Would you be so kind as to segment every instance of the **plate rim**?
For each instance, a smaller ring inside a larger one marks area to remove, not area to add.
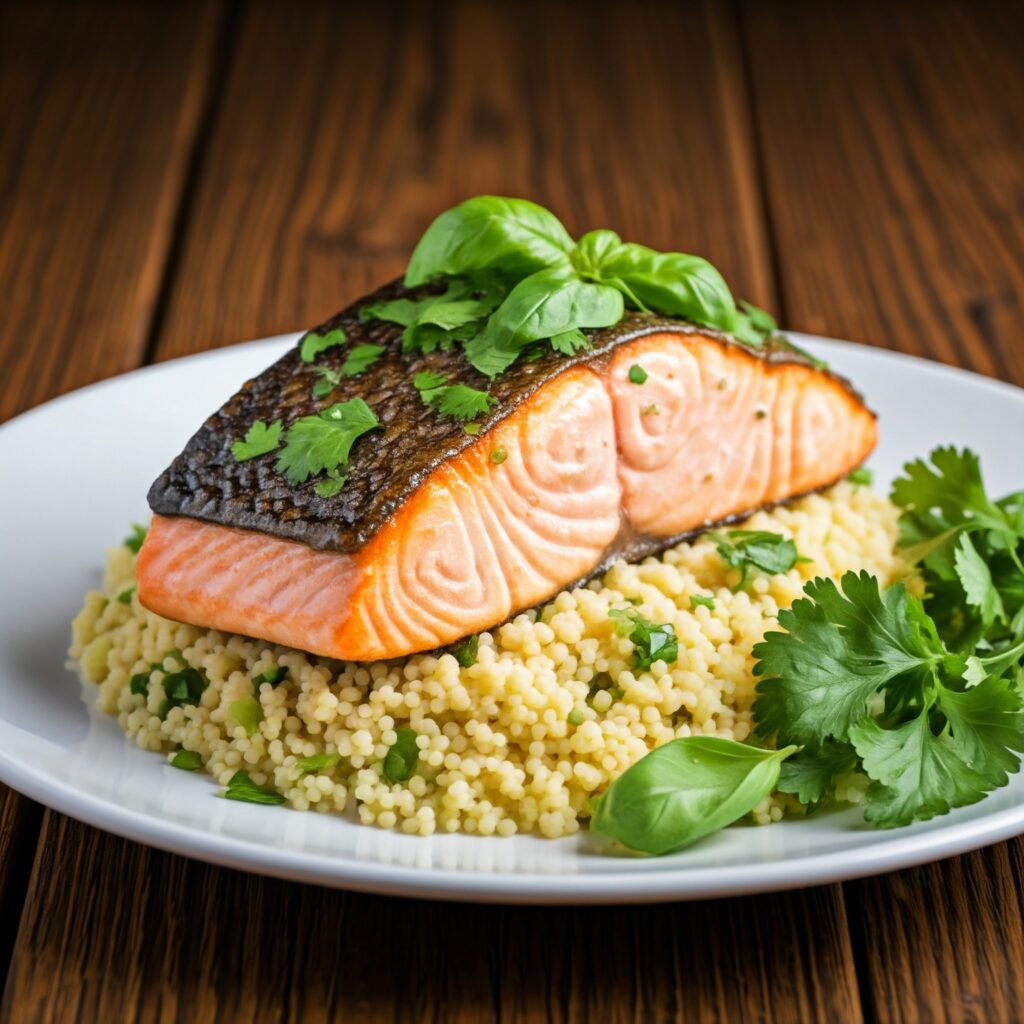
[[[751,864],[667,867],[656,871],[597,871],[580,873],[484,871],[438,867],[427,868],[282,848],[203,829],[117,804],[111,800],[75,788],[53,773],[44,772],[0,750],[0,781],[29,798],[81,822],[147,846],[221,866],[298,882],[397,896],[459,901],[522,904],[614,904],[714,898],[787,890],[844,881],[920,865],[974,850],[1024,833],[1024,804],[907,835],[895,831],[869,845]],[[785,332],[799,343],[825,347],[840,346],[887,362],[893,361],[1022,400],[1024,389],[984,375],[903,352],[799,332]],[[294,341],[302,332],[290,332],[178,357],[88,384],[27,410],[0,425],[0,432],[85,394],[121,385],[131,378],[158,373],[184,361],[201,362],[229,355],[242,346],[272,346]],[[500,837],[466,837],[478,841],[501,842]]]

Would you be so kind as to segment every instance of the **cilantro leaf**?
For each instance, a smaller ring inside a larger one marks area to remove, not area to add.
[[[246,771],[240,770],[234,774],[230,780],[226,789],[221,793],[222,797],[231,800],[266,805],[280,805],[286,802],[285,796],[268,787],[260,786],[253,781]]]
[[[137,585],[132,585],[117,595],[117,602],[127,605],[131,604],[132,599],[137,589]]]
[[[344,344],[347,340],[345,332],[340,328],[335,328],[322,335],[311,331],[304,336],[300,344],[300,357],[302,362],[307,363],[313,362],[317,355],[330,348]]]
[[[347,474],[343,473],[338,470],[329,470],[326,479],[319,481],[315,484],[313,489],[317,496],[325,499],[333,497],[342,489],[347,478]]]
[[[650,669],[656,660],[670,664],[678,659],[678,642],[673,625],[669,623],[657,624],[645,618],[634,609],[609,609],[609,617],[614,620],[617,631],[622,635],[627,636],[634,645],[633,658],[633,667],[642,670]]]
[[[917,716],[898,728],[885,729],[872,719],[865,719],[850,730],[850,738],[863,762],[865,771],[874,781],[868,791],[869,802],[865,812],[866,819],[884,828],[908,824],[913,821],[927,819],[980,800],[989,788],[983,776],[967,765],[944,739],[933,734],[929,725],[929,713],[926,707]]]
[[[819,804],[832,793],[838,776],[853,769],[857,762],[857,754],[849,744],[827,739],[819,748],[805,748],[786,760],[781,769],[778,785],[779,790],[796,796],[801,803],[808,805]]]
[[[231,446],[231,452],[237,462],[242,462],[274,451],[279,447],[282,428],[281,420],[277,420],[268,426],[264,421],[257,421],[251,425],[244,438],[233,442]]]
[[[123,545],[126,547],[134,554],[138,554],[147,536],[148,530],[149,529],[133,522],[131,534],[123,540]]]
[[[405,781],[413,774],[418,760],[419,750],[416,740],[417,734],[412,728],[402,727],[396,730],[396,741],[389,749],[384,759],[382,767],[383,776],[388,782],[397,783]]]
[[[423,371],[415,376],[414,383],[424,404],[432,406],[442,415],[446,415],[465,421],[469,421],[490,411],[497,403],[488,393],[460,384],[448,385],[444,376],[433,371]]]
[[[369,344],[360,344],[355,346],[348,352],[339,372],[342,377],[349,377],[357,375],[375,364],[386,350],[384,346]]]
[[[571,355],[578,351],[591,348],[590,342],[584,333],[578,328],[572,328],[552,336],[550,340],[551,347],[556,351],[566,355]]]
[[[284,446],[278,457],[276,465],[277,471],[283,473],[292,485],[302,484],[312,476],[324,470],[332,470],[347,466],[352,445],[362,435],[382,425],[363,399],[355,398],[329,407],[318,415],[304,417],[292,424],[287,433]]]
[[[691,594],[689,598],[691,608],[702,606],[714,611],[715,605],[715,599],[713,595]]]
[[[995,620],[1006,620],[1000,593],[994,584],[989,564],[979,555],[968,534],[964,533],[960,537],[954,556],[954,566],[966,596],[967,603],[978,608],[984,627],[991,626]]]
[[[770,632],[753,649],[758,696],[753,709],[759,735],[778,735],[779,741],[819,746],[830,736],[845,741],[851,728],[865,717],[868,700],[893,681],[910,690],[929,684],[948,654],[919,602],[899,583],[880,594],[878,580],[866,573],[848,572],[842,579],[842,593],[832,580],[816,578],[805,585],[805,596],[778,614],[779,625],[787,632]],[[904,690],[897,690],[896,698],[903,696]]]
[[[715,543],[719,555],[731,568],[740,569],[740,578],[733,590],[737,591],[743,588],[752,569],[758,569],[771,575],[787,572],[795,565],[799,557],[794,541],[780,535],[766,531],[735,530],[726,534],[715,532],[708,534]]]

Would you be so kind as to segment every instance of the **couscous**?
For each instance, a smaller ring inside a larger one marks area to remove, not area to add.
[[[587,823],[592,798],[648,751],[677,737],[704,735],[744,740],[751,734],[754,691],[752,648],[813,576],[840,577],[847,569],[866,570],[886,585],[904,572],[895,548],[898,509],[869,488],[844,481],[831,490],[749,518],[744,528],[779,533],[794,540],[801,559],[785,574],[755,573],[734,593],[740,574],[725,563],[710,537],[684,543],[639,564],[616,563],[600,580],[560,594],[545,606],[480,635],[471,657],[432,653],[372,664],[341,663],[241,636],[171,622],[143,609],[134,594],[134,555],[127,546],[111,550],[102,591],[90,592],[74,623],[71,653],[86,683],[98,687],[98,703],[141,748],[162,753],[180,767],[202,767],[223,786],[243,769],[257,788],[296,809],[355,813],[362,822],[422,835],[455,831],[506,836],[519,832],[554,837],[572,835]],[[678,642],[678,658],[638,670],[610,611],[632,609],[652,622],[671,624]],[[781,818],[784,804],[772,796],[753,809],[755,821]],[[397,773],[385,766],[389,756],[407,760]],[[164,684],[170,677],[181,694],[167,693]]]

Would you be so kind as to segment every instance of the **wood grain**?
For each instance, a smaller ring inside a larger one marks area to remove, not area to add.
[[[244,18],[237,56],[197,194],[156,355],[163,358],[313,324],[402,271],[412,246],[432,217],[464,197],[484,192],[526,195],[555,209],[573,233],[612,223],[626,236],[657,246],[701,252],[714,260],[744,296],[770,305],[774,295],[751,155],[751,139],[735,27],[714,4],[593,4],[584,19],[575,4],[522,3],[501,17],[498,8],[474,3],[346,6],[256,2]],[[717,55],[705,65],[679,60],[680,49]],[[659,24],[657,34],[637,33],[637,23]]]
[[[1019,5],[840,5],[794,3],[743,8],[767,194],[788,325],[910,351],[1024,383],[1024,349],[1019,339],[1024,280],[1024,135],[1018,102],[1024,91],[1024,9]],[[882,1021],[1019,1021],[1024,1019],[1024,919],[1021,906],[1021,842],[1017,841],[962,858],[845,887],[867,1016]]]
[[[54,1020],[225,1022],[420,1021],[672,1021],[771,1022],[860,1020],[858,995],[844,918],[836,916],[831,889],[719,902],[645,907],[560,909],[444,905],[346,893],[265,880],[164,855],[49,815],[7,992],[6,1010],[17,1020]]]
[[[569,4],[526,4],[502,10],[475,4],[345,6],[257,2],[243,12],[232,66],[195,185],[154,353],[160,358],[311,323],[402,268],[413,242],[432,215],[466,195],[484,191],[529,195],[556,208],[573,232],[606,223],[646,243],[707,253],[752,300],[772,306],[775,292],[761,211],[736,26],[717,4],[590,5],[586,20]],[[861,1020],[840,889],[702,906],[566,911],[457,907],[321,892],[227,872],[135,847],[51,815],[40,848],[6,993],[7,1004],[33,1019],[103,1018],[123,1006],[128,1020],[514,1019]],[[636,17],[662,27],[658,34],[637,34]],[[678,60],[683,51],[711,54],[706,64]]]
[[[140,364],[161,279],[171,228],[201,108],[219,13],[216,6],[153,5],[147,12],[122,6],[33,2],[0,6],[0,407],[0,421],[59,393]],[[41,817],[40,808],[0,785],[0,979],[5,977]],[[155,66],[167,69],[140,90],[136,84]]]
[[[22,3],[0,6],[0,312],[0,361],[4,385],[0,393],[0,420],[65,391],[134,367],[142,361],[189,159],[209,85],[209,73],[220,16],[218,4]]]
[[[1019,383],[1024,382],[1024,348],[1019,339],[1024,308],[1024,146],[1019,100],[1024,91],[1024,5],[991,3],[828,4],[791,2],[745,4],[743,17],[771,225],[782,278],[782,304],[787,326],[922,354]]]

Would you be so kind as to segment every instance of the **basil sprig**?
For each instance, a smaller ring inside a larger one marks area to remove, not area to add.
[[[650,752],[619,776],[597,800],[590,829],[609,836],[633,850],[654,855],[669,854],[739,820],[775,789],[782,762],[798,749],[793,745],[777,751],[757,748],[730,740],[713,737],[687,737],[670,741]]]
[[[468,361],[489,378],[502,373],[527,348],[546,341],[559,352],[570,353],[587,344],[580,329],[609,327],[620,321],[626,308],[681,317],[731,334],[755,348],[776,331],[771,316],[746,303],[740,310],[722,276],[708,261],[693,255],[659,252],[642,245],[624,242],[611,230],[594,230],[575,243],[557,218],[542,207],[522,199],[478,195],[441,214],[428,229],[414,251],[404,282],[408,288],[444,281],[446,293],[403,306],[407,348],[417,346],[416,328],[432,332],[421,336],[423,347],[440,342],[464,344]],[[474,294],[490,300],[480,306],[468,301],[455,327],[446,319],[432,322],[429,312],[432,303],[452,303],[453,294],[467,300]],[[397,319],[397,310],[367,310],[363,314]],[[477,283],[487,280],[484,292]]]

